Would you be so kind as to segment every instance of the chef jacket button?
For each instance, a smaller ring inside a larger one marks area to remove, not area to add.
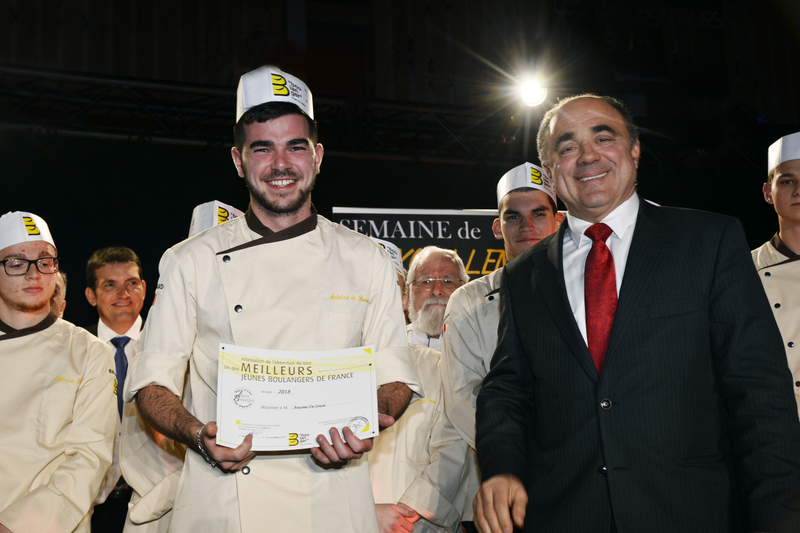
[[[795,383],[796,387],[800,387],[800,381],[798,381]]]
[[[780,303],[776,303],[775,305],[774,303],[774,307],[777,309],[781,307],[781,304]]]
[[[242,306],[237,304],[234,308],[234,311],[237,313],[241,313],[243,309]]]
[[[607,468],[604,464],[597,469],[597,472],[600,477],[606,477],[607,475]]]
[[[489,296],[488,299],[489,301],[493,301],[494,300],[494,296]]]
[[[767,271],[767,272],[764,273],[765,277],[770,277],[771,275],[771,273]]]
[[[229,255],[224,255],[222,259],[224,263],[229,263],[231,259]]]
[[[250,467],[248,466],[246,466],[242,468],[242,472],[244,475],[248,475],[250,472]]]
[[[611,408],[612,404],[612,403],[609,399],[605,398],[600,402],[600,406],[605,410],[609,410]]]
[[[789,347],[791,348],[795,346],[795,343],[792,341],[791,340],[788,344],[788,348]]]

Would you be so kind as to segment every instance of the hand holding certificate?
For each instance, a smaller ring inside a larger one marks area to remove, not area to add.
[[[220,343],[217,395],[217,444],[228,447],[237,447],[248,433],[253,435],[252,451],[281,451],[312,448],[319,445],[315,439],[317,435],[329,435],[330,428],[334,427],[341,431],[347,426],[359,440],[371,438],[378,435],[378,421],[375,364],[372,346],[317,352],[272,351]]]

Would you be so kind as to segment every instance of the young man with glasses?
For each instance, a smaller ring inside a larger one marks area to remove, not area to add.
[[[45,221],[32,213],[17,211],[0,217],[0,361],[0,404],[4,407],[0,421],[0,480],[0,533],[31,531],[89,531],[89,511],[112,457],[115,417],[115,373],[110,349],[84,330],[57,318],[50,309],[50,300],[55,290],[58,258],[53,238]]]

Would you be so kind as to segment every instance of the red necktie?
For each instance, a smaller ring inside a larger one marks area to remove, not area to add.
[[[613,256],[605,243],[613,231],[605,224],[600,223],[590,226],[584,234],[594,242],[586,260],[584,278],[586,321],[588,348],[599,373],[602,372],[604,361],[617,304],[616,280]]]

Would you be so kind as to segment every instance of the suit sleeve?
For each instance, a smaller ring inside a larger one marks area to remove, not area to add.
[[[798,500],[800,485],[800,428],[794,403],[792,378],[787,366],[779,331],[752,262],[741,226],[735,219],[724,228],[718,251],[710,300],[711,340],[720,393],[728,415],[726,422],[731,444],[731,453],[745,519],[750,531],[800,531],[800,514]]]
[[[73,416],[65,441],[65,460],[53,471],[47,484],[39,486],[0,512],[0,522],[15,533],[58,532],[69,532],[74,530],[89,511],[112,459],[117,417],[113,358],[110,348],[93,337],[86,335],[84,339],[73,335],[73,349],[88,351],[87,363],[73,405]]]
[[[498,474],[512,474],[524,481],[527,461],[527,422],[531,420],[533,406],[533,376],[518,334],[513,314],[513,305],[510,300],[509,271],[505,270],[501,286],[501,312],[498,330],[498,342],[489,371],[478,394],[476,418],[476,442],[479,463],[484,481]]]

